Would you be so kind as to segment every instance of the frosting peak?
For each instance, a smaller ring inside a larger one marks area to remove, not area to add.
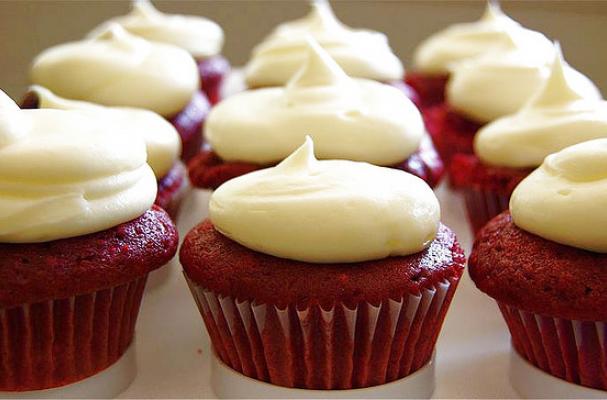
[[[5,111],[10,111],[19,110],[19,106],[2,90],[0,88],[0,112]]]
[[[368,162],[380,165],[394,165],[405,160],[418,148],[425,131],[420,113],[410,100],[399,90],[391,86],[368,80],[350,78],[329,55],[327,51],[312,40],[308,40],[306,46],[308,59],[285,87],[256,89],[239,93],[223,101],[213,108],[205,124],[205,137],[213,149],[222,159],[230,161],[245,161],[263,165],[273,164],[287,157],[310,134],[315,140],[319,157],[323,159],[345,159]]]
[[[122,106],[148,109],[169,118],[183,109],[189,102],[199,86],[199,76],[196,63],[186,51],[175,46],[154,42],[149,42],[139,37],[134,36],[116,24],[108,24],[91,39],[59,45],[46,50],[36,57],[31,67],[31,76],[33,83],[46,87],[61,96],[69,99],[82,100],[109,106]]]
[[[95,36],[109,25],[113,23],[119,24],[133,34],[152,41],[167,43],[183,48],[197,58],[209,57],[218,54],[221,50],[223,43],[223,31],[215,22],[201,17],[165,14],[156,9],[149,0],[134,0],[131,12],[127,15],[110,19],[91,32],[90,36]]]
[[[607,230],[603,228],[607,222],[607,214],[605,210],[607,206],[607,139],[597,139],[572,146],[547,157],[542,166],[521,182],[512,195],[510,207],[514,223],[520,228],[549,240],[594,252],[607,253]]]
[[[253,172],[226,182],[213,193],[210,203],[210,218],[217,230],[234,240],[254,250],[279,257],[314,263],[340,263],[364,261],[416,253],[428,246],[435,237],[440,219],[440,207],[435,195],[424,181],[403,171],[350,161],[319,161],[314,157],[312,140],[308,137],[307,142],[276,167]]]

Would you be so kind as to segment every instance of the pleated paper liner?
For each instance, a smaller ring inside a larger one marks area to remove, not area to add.
[[[69,298],[53,300],[10,308],[0,309],[0,391],[28,391],[52,388],[66,385],[89,377],[105,369],[115,363],[125,352],[133,340],[134,330],[147,275],[123,285]]]
[[[454,277],[418,294],[406,295],[399,300],[388,299],[377,305],[364,302],[352,308],[340,303],[327,310],[315,305],[302,309],[293,304],[282,309],[270,304],[259,304],[254,301],[242,301],[214,293],[198,285],[185,276],[201,313],[216,353],[225,364],[249,377],[281,386],[310,389],[352,389],[379,385],[407,376],[424,366],[431,358],[445,316],[460,278]]]
[[[493,218],[509,208],[510,194],[506,194],[492,190],[485,190],[473,187],[466,187],[463,191],[469,221],[474,234],[475,234]]]
[[[607,348],[606,344],[607,324],[602,321],[586,321],[570,320],[535,314],[503,304],[498,303],[511,333],[513,346],[518,353],[529,362],[544,371],[554,376],[575,384],[602,390],[607,390]]]

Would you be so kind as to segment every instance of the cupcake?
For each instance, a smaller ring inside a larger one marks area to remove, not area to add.
[[[164,14],[156,9],[149,0],[133,0],[132,5],[132,11],[127,15],[113,18],[94,29],[90,36],[95,37],[113,23],[119,24],[125,29],[131,33],[151,41],[161,42],[177,46],[189,52],[196,61],[199,71],[201,88],[205,93],[212,105],[221,99],[221,86],[230,70],[229,62],[220,54],[224,40],[224,35],[220,26],[211,20],[202,17]]]
[[[0,172],[3,194],[0,203],[0,361],[0,392],[22,392],[61,387],[86,379],[117,363],[133,343],[134,328],[148,272],[166,264],[175,254],[178,241],[176,230],[167,213],[153,204],[156,194],[156,179],[146,160],[145,144],[141,138],[126,131],[122,125],[107,118],[80,111],[52,110],[21,110],[0,91]],[[118,394],[112,383],[104,382],[108,385],[101,397],[113,397]]]
[[[474,140],[474,154],[456,154],[451,163],[453,183],[464,191],[469,219],[475,232],[496,215],[507,209],[511,193],[520,181],[541,164],[546,156],[571,145],[593,139],[607,137],[607,102],[592,97],[588,98],[576,88],[575,77],[567,73],[567,67],[559,51],[551,68],[550,76],[545,85],[525,107],[515,114],[498,119],[479,130]]]
[[[506,211],[492,220],[479,232],[470,259],[470,275],[478,288],[496,300],[509,328],[516,357],[527,361],[515,364],[533,377],[521,377],[518,370],[511,378],[516,389],[525,397],[542,392],[548,397],[557,396],[552,388],[544,386],[538,388],[536,376],[542,376],[532,365],[555,377],[579,385],[604,391],[601,396],[594,396],[598,392],[578,391],[576,397],[607,398],[607,378],[605,334],[607,327],[607,230],[603,228],[607,223],[607,163],[607,139],[597,139],[572,146],[547,157],[541,167],[522,181],[513,193],[510,203],[510,212]]]
[[[251,57],[245,68],[245,80],[249,88],[276,86],[284,86],[299,69],[307,58],[307,42],[311,36],[319,43],[349,76],[389,83],[404,91],[415,101],[415,94],[403,83],[404,71],[402,63],[390,48],[387,37],[382,33],[369,30],[350,28],[339,21],[334,14],[328,1],[317,0],[310,2],[311,10],[308,15],[300,19],[284,23],[278,26],[258,45],[253,49]]]
[[[202,143],[202,127],[209,109],[209,104],[204,93],[200,91],[198,71],[196,64],[188,52],[176,46],[146,40],[132,35],[116,24],[112,24],[97,36],[91,39],[59,45],[46,50],[36,57],[31,68],[31,78],[34,83],[47,88],[57,95],[68,99],[86,101],[106,106],[143,108],[157,113],[172,123],[180,134],[182,142],[182,159],[187,160],[198,152]]]
[[[502,12],[497,2],[488,1],[483,15],[479,21],[455,24],[432,35],[419,44],[414,53],[413,62],[413,71],[407,71],[406,81],[418,94],[421,106],[425,108],[443,103],[445,88],[452,68],[460,62],[489,55],[497,55],[517,48],[546,49],[550,44],[544,35],[525,28]]]
[[[311,141],[308,137],[307,142],[277,166],[238,177],[224,184],[213,193],[210,203],[210,217],[188,233],[180,251],[180,258],[189,285],[198,305],[212,342],[215,355],[226,365],[250,378],[289,388],[320,389],[346,389],[370,387],[401,379],[424,367],[430,361],[442,323],[464,268],[464,255],[452,231],[440,223],[440,207],[435,195],[426,183],[411,174],[366,163],[340,160],[317,161]]]
[[[427,110],[424,116],[427,127],[444,162],[449,165],[454,154],[460,153],[469,154],[473,152],[473,142],[476,132],[484,125],[497,119],[518,112],[545,83],[550,74],[550,67],[555,57],[554,46],[544,37],[540,35],[535,41],[524,38],[509,51],[488,54],[484,56],[460,62],[452,67],[446,89],[446,98],[444,103]],[[589,79],[571,67],[566,66],[566,73],[577,91],[588,97],[599,98],[600,94]]]
[[[121,124],[125,130],[131,134],[142,136],[146,144],[147,152],[147,162],[152,169],[156,177],[158,188],[155,204],[165,209],[175,221],[181,202],[186,193],[189,186],[185,166],[179,159],[181,148],[180,138],[174,127],[164,119],[153,112],[141,109],[122,107],[106,107],[82,101],[68,100],[60,97],[43,87],[35,85],[30,88],[21,108],[28,109],[45,109],[78,110],[89,112]]]
[[[426,138],[422,118],[416,107],[402,92],[389,85],[370,80],[350,78],[317,42],[310,40],[306,44],[307,59],[285,87],[264,88],[238,93],[223,101],[213,108],[206,123],[205,136],[209,146],[189,163],[190,177],[194,185],[204,188],[215,188],[227,180],[251,171],[275,165],[286,157],[300,145],[307,134],[311,134],[317,146],[317,155],[323,159],[344,159],[364,162],[401,169],[419,176],[432,186],[436,185],[443,173],[443,166],[430,141]]]

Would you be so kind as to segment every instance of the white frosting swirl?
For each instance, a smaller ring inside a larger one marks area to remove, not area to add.
[[[456,24],[429,37],[419,45],[414,54],[414,64],[416,69],[429,74],[446,74],[458,62],[490,54],[495,54],[520,49],[526,49],[543,52],[550,51],[551,43],[543,34],[525,28],[504,14],[497,3],[488,0],[485,13],[478,22]]]
[[[149,0],[134,0],[132,11],[127,15],[113,18],[94,29],[89,36],[96,36],[101,32],[106,30],[110,24],[117,23],[132,34],[142,37],[148,40],[172,44],[187,50],[191,55],[197,58],[205,58],[219,54],[223,45],[224,37],[221,27],[216,23],[206,18],[196,16],[174,15],[162,13],[155,8]]]
[[[454,68],[447,86],[446,96],[449,104],[462,113],[481,123],[492,121],[500,117],[512,114],[522,108],[536,92],[542,88],[550,74],[550,67],[555,56],[554,47],[531,49],[520,49],[499,54],[492,54],[459,63]],[[566,66],[565,72],[574,90],[586,97],[601,97],[595,85],[585,76],[573,68]]]
[[[95,118],[91,113],[60,110],[3,110],[0,114],[0,242],[11,243],[34,243],[78,236],[105,230],[138,217],[151,207],[156,197],[156,181],[152,170],[146,163],[146,154],[144,142],[139,136],[122,131],[118,125],[104,116]]]
[[[82,101],[68,100],[60,97],[43,87],[35,85],[30,87],[30,91],[36,96],[39,108],[44,108],[87,111],[112,120],[123,127],[122,130],[135,135],[139,135],[145,140],[147,151],[147,161],[158,179],[164,177],[173,166],[181,151],[181,143],[179,135],[173,126],[159,115],[147,110],[121,107],[106,107]]]
[[[607,213],[607,139],[597,139],[572,146],[547,157],[541,167],[520,183],[513,193],[510,203],[510,207],[514,223],[520,228],[549,240],[578,248],[601,253],[607,253]]]
[[[307,46],[309,58],[285,87],[267,88],[243,92],[230,97],[213,108],[206,123],[205,136],[213,149],[222,159],[232,161],[246,161],[264,165],[275,163],[283,159],[300,146],[306,135],[310,134],[316,143],[317,155],[323,159],[345,159],[368,162],[380,165],[393,165],[406,159],[418,148],[425,131],[420,113],[410,100],[398,89],[378,82],[350,78],[344,72],[316,42],[310,40]]]
[[[276,167],[253,172],[226,182],[213,193],[210,203],[210,219],[220,232],[250,249],[280,257],[314,263],[342,263],[382,259],[390,256],[409,255],[423,250],[435,237],[440,222],[440,206],[433,192],[424,181],[403,171],[350,161],[319,161],[314,157],[312,140],[308,138],[306,143]]]
[[[252,58],[246,66],[245,73],[247,84],[252,87],[267,86],[280,86],[285,84],[301,66],[305,62],[308,36],[312,36],[350,76],[381,81],[401,80],[404,74],[404,70],[402,64],[389,47],[387,37],[379,32],[349,28],[336,19],[328,1],[314,1],[309,15],[301,19],[279,25],[266,39],[253,50]]]
[[[593,96],[587,98],[576,88],[571,75],[566,72],[566,65],[559,50],[552,66],[550,77],[542,89],[520,111],[515,114],[498,119],[482,128],[475,137],[475,152],[482,161],[488,164],[516,168],[538,167],[546,156],[574,144],[607,136],[607,102]]]
[[[62,97],[93,102],[108,106],[122,106],[148,109],[166,117],[172,116],[182,110],[189,102],[199,86],[199,76],[196,63],[188,52],[175,46],[154,42],[150,42],[132,35],[116,24],[112,24],[98,36],[92,39],[64,44],[45,50],[34,60],[31,70],[31,78],[34,83],[48,88]]]

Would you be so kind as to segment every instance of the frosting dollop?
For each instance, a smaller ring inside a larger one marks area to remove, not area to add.
[[[110,24],[117,23],[132,34],[142,37],[148,40],[172,44],[187,50],[191,55],[197,58],[203,58],[216,55],[220,52],[223,45],[224,37],[221,27],[216,23],[206,18],[195,16],[165,14],[156,9],[149,0],[133,0],[132,10],[129,14],[113,18],[103,23],[92,31],[90,36],[96,36],[101,32],[106,30]]]
[[[381,81],[401,80],[404,74],[402,63],[393,53],[384,34],[374,31],[349,28],[337,20],[328,1],[314,1],[309,16],[279,25],[265,40],[253,49],[252,57],[245,69],[245,77],[248,85],[252,87],[284,85],[302,65],[306,58],[307,38],[311,35],[350,76]]]
[[[607,215],[605,211],[607,207],[607,139],[596,139],[569,147],[557,153],[548,156],[540,167],[518,185],[511,198],[510,207],[514,223],[522,229],[555,242],[595,252],[607,253]]]
[[[482,161],[488,164],[516,168],[538,167],[546,156],[577,143],[599,138],[607,137],[607,102],[594,96],[586,97],[584,93],[577,89],[572,75],[567,73],[567,66],[558,50],[548,80],[544,85],[519,112],[496,120],[482,128],[475,137],[475,152]]]
[[[156,180],[151,168],[147,165],[145,145],[141,137],[122,131],[118,125],[105,117],[95,117],[90,113],[78,111],[52,110],[0,110],[0,221],[0,242],[11,243],[36,243],[77,236],[105,230],[138,217],[151,207],[156,197]],[[20,123],[12,125],[19,133],[10,140],[4,140],[6,133],[6,121],[14,119]]]
[[[538,90],[542,88],[550,75],[550,67],[555,57],[555,48],[551,46],[547,48],[523,48],[501,53],[491,53],[484,56],[462,62],[455,65],[447,85],[446,95],[448,102],[452,107],[473,119],[479,122],[485,123],[516,112],[522,108]],[[584,96],[591,98],[600,98],[600,94],[594,84],[585,76],[578,71],[566,65],[565,72],[573,89]]]
[[[147,110],[123,107],[106,107],[87,102],[64,99],[56,95],[44,87],[36,85],[30,87],[30,93],[36,96],[39,108],[88,111],[100,117],[105,117],[120,125],[122,130],[134,135],[139,135],[145,140],[147,151],[147,162],[151,167],[158,179],[164,177],[173,166],[181,151],[181,143],[179,135],[173,125],[159,115]]]
[[[199,76],[196,63],[188,52],[175,46],[156,42],[150,42],[129,33],[118,24],[110,24],[107,29],[92,39],[59,45],[46,50],[36,57],[31,68],[31,78],[34,83],[48,88],[58,95],[71,99],[88,101],[108,106],[122,106],[148,109],[166,117],[172,116],[184,108],[189,102],[199,86]]]
[[[441,74],[448,73],[453,65],[458,62],[492,53],[498,53],[523,48],[545,52],[551,45],[550,41],[541,33],[527,29],[503,13],[498,4],[493,1],[488,1],[485,12],[479,21],[456,24],[432,35],[421,43],[415,51],[413,60],[416,69],[428,73]]]
[[[306,135],[310,134],[314,140],[319,159],[344,159],[368,162],[379,165],[393,165],[406,159],[418,148],[425,131],[420,113],[410,100],[398,89],[378,82],[348,77],[335,61],[314,40],[309,40],[306,47],[308,56],[304,64],[288,83],[286,87],[267,88],[247,91],[231,96],[212,109],[205,126],[205,137],[213,149],[222,159],[232,161],[245,161],[265,165],[275,163],[283,159],[300,146]]]
[[[440,222],[440,206],[433,192],[423,180],[399,170],[375,166],[365,163],[335,160],[319,161],[315,159],[312,140],[307,138],[305,144],[277,166],[247,174],[226,182],[213,193],[210,202],[210,219],[221,233],[253,250],[280,257],[312,263],[333,263],[356,262],[416,253],[428,246],[435,237]]]

